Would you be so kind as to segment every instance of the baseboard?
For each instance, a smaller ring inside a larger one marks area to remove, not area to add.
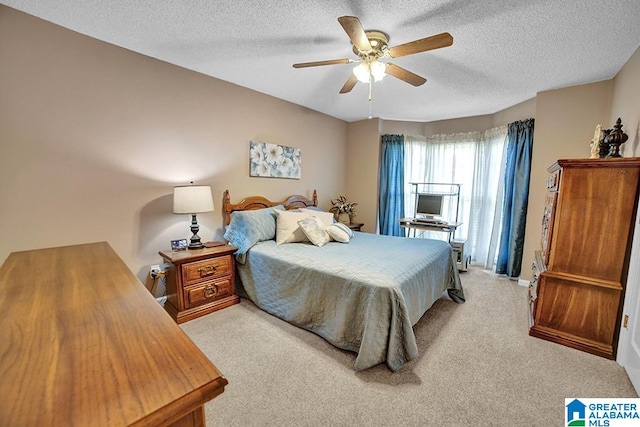
[[[520,279],[519,278],[518,283],[519,286],[528,287],[530,283],[529,281],[522,279]]]

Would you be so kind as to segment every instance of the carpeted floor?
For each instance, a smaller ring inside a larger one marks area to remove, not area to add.
[[[260,310],[244,298],[241,303],[182,325],[185,332],[213,362],[229,381],[224,393],[206,405],[207,426],[460,426],[481,425],[504,426],[547,426],[562,425],[564,420],[564,397],[638,397],[624,371],[616,362],[528,336],[527,290],[515,282],[473,267],[461,276],[467,300],[465,304],[460,305],[441,297],[414,327],[421,355],[394,374],[382,364],[363,372],[353,371],[354,354],[337,349],[316,335],[286,323]]]

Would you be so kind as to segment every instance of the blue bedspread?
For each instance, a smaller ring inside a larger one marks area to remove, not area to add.
[[[363,370],[383,362],[394,371],[419,355],[412,327],[445,291],[457,302],[464,302],[464,296],[457,268],[451,254],[451,247],[444,241],[384,236],[357,232],[355,236],[348,244],[332,242],[322,247],[317,247],[307,242],[278,245],[272,240],[260,242],[248,251],[245,265],[238,264],[238,272],[246,295],[260,308],[291,323],[316,333],[337,347],[358,353],[355,370]]]

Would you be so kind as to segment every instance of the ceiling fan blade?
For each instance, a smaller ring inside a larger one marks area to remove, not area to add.
[[[388,63],[386,67],[386,73],[406,82],[414,86],[419,86],[423,84],[428,80],[407,70],[394,64]]]
[[[347,93],[351,91],[358,81],[356,76],[352,73],[349,78],[345,83],[341,89],[339,93],[342,94]]]
[[[330,65],[343,64],[347,64],[353,62],[355,62],[351,59],[337,59],[335,60],[329,60],[310,62],[293,64],[294,69],[295,68],[301,68],[319,66]]]
[[[404,56],[436,49],[451,46],[453,43],[453,37],[447,32],[417,40],[393,47],[388,49],[389,55],[393,58]]]
[[[358,18],[351,16],[343,16],[338,18],[338,20],[356,48],[360,51],[365,52],[373,50],[367,36]]]

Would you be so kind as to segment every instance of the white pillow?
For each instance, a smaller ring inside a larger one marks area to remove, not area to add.
[[[276,211],[277,215],[276,226],[276,241],[277,245],[288,243],[301,242],[308,241],[308,239],[298,224],[298,221],[302,220],[312,215],[312,212],[292,211]]]
[[[318,217],[326,227],[334,223],[334,217],[333,213],[320,210],[317,208],[312,209],[310,208],[301,208],[300,211],[303,212],[307,212],[314,216]]]
[[[334,240],[338,242],[344,243],[348,243],[349,241],[354,235],[353,231],[349,227],[342,223],[336,222],[327,227],[326,230],[330,237]]]
[[[297,222],[305,235],[315,246],[321,247],[330,242],[330,237],[326,230],[325,224],[316,216],[310,216]]]

